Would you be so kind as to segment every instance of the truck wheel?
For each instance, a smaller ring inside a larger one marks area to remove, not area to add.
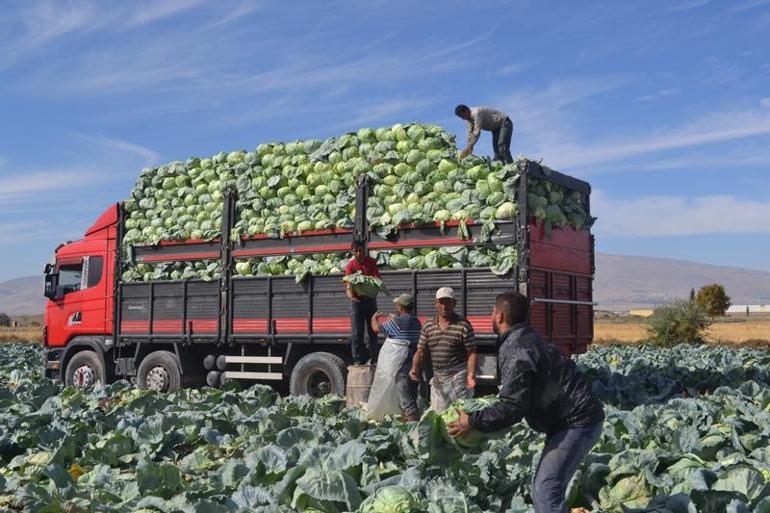
[[[95,351],[85,350],[77,353],[69,360],[65,372],[65,385],[72,386],[78,388],[83,388],[99,384],[106,384],[106,377],[104,364],[101,358]]]
[[[345,395],[345,381],[344,374],[346,367],[345,362],[339,357],[333,354],[324,352],[315,352],[303,356],[294,366],[290,380],[290,394],[295,395],[308,395],[312,397],[321,397],[328,394]]]
[[[137,383],[140,388],[161,392],[169,391],[179,389],[181,385],[181,375],[180,366],[176,356],[172,353],[168,351],[155,351],[146,356],[141,362],[138,368],[137,375]]]

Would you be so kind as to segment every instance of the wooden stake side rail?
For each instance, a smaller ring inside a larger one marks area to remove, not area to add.
[[[232,253],[234,258],[241,258],[307,254],[348,252],[353,239],[352,230],[337,229],[311,232],[279,238],[256,237],[242,239],[236,243]],[[374,231],[370,233],[371,239],[367,246],[372,250],[392,250],[409,248],[463,246],[475,246],[485,244],[481,237],[483,226],[477,223],[467,225],[469,238],[463,239],[458,235],[459,223],[448,223],[443,229],[437,225],[426,225],[420,226],[410,225],[401,227],[392,239],[379,237]],[[149,263],[206,260],[214,260],[220,258],[220,240],[217,238],[210,241],[165,241],[158,245],[133,246],[133,260],[137,263]],[[510,221],[497,222],[497,229],[489,243],[496,245],[510,245],[516,242],[514,222]]]

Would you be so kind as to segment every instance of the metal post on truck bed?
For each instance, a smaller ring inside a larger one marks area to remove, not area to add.
[[[367,175],[360,175],[357,182],[355,203],[354,226],[353,241],[368,241],[369,229],[368,231],[367,209],[369,190],[369,180]]]
[[[529,251],[530,235],[529,231],[528,196],[528,186],[529,168],[530,164],[528,161],[524,169],[522,169],[518,184],[517,199],[518,212],[515,229],[516,233],[517,255],[517,287],[519,292],[525,296],[529,296],[529,281],[530,277],[529,268]]]
[[[231,231],[235,223],[237,194],[232,188],[228,188],[224,195],[224,209],[222,223],[222,229],[220,253],[221,263],[220,290],[219,342],[229,345],[232,328],[232,283],[233,267]]]
[[[116,364],[119,356],[121,344],[119,339],[121,322],[121,300],[122,288],[123,244],[125,217],[125,210],[122,203],[117,203],[117,222],[115,230],[115,253],[113,275],[113,323],[112,330],[113,342],[116,348],[113,354],[113,359]]]

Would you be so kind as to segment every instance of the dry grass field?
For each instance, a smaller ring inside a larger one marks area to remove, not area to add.
[[[770,343],[770,317],[761,317],[754,319],[720,319],[709,328],[707,337],[710,342],[717,343],[744,344],[758,342],[765,342]],[[631,343],[642,341],[647,338],[646,321],[637,319],[607,320],[598,319],[595,323],[595,333],[594,342],[599,343],[610,343],[614,342]],[[41,340],[42,328],[38,326],[29,326],[14,328],[0,327],[0,342],[37,342]]]
[[[710,326],[707,332],[707,341],[715,343],[743,344],[760,342],[770,342],[770,319],[766,317],[759,317],[754,319],[720,319]],[[596,320],[595,325],[595,342],[600,343],[620,342],[625,343],[639,342],[647,337],[647,323],[643,320],[633,319],[619,321],[615,320]]]
[[[39,326],[35,327],[20,327],[14,328],[0,327],[0,342],[41,342],[42,338],[42,327]]]

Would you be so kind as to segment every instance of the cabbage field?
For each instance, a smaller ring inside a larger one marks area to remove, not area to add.
[[[359,409],[347,408],[341,398],[280,397],[267,387],[184,390],[163,394],[138,390],[124,381],[86,391],[63,388],[41,376],[41,350],[34,345],[0,344],[0,511],[56,512],[269,512],[466,513],[530,511],[530,483],[544,439],[521,424],[502,436],[459,444],[447,439],[439,416],[427,415],[417,424],[394,419],[372,422]],[[647,347],[596,347],[578,360],[608,410],[604,433],[573,482],[569,492],[569,504],[603,512],[652,511],[679,513],[770,512],[770,354],[760,350],[683,346],[666,349]]]
[[[367,211],[371,229],[382,236],[392,235],[401,224],[455,223],[461,235],[467,235],[466,222],[484,223],[486,235],[492,235],[496,222],[512,220],[518,211],[515,193],[520,174],[528,162],[522,156],[510,166],[475,157],[460,160],[453,135],[435,125],[419,124],[397,125],[375,129],[366,128],[330,139],[261,144],[253,151],[222,152],[209,158],[195,158],[143,170],[125,204],[127,216],[124,244],[152,244],[162,240],[212,239],[221,232],[224,196],[228,188],[238,192],[237,219],[232,238],[264,234],[279,238],[314,230],[352,227],[358,177],[366,174],[373,184]],[[515,261],[515,248],[502,251],[492,245],[475,248],[425,248],[373,254],[384,269],[416,269],[458,267],[490,267],[500,275],[510,271]],[[592,223],[580,194],[545,181],[531,180],[527,206],[531,214],[544,222],[548,231],[553,227],[573,226],[579,229]],[[341,273],[344,269],[345,255],[317,255],[256,258],[236,263],[238,275],[295,275],[299,281],[309,274]],[[126,281],[194,278],[215,279],[220,271],[217,261],[127,265],[123,276]]]

